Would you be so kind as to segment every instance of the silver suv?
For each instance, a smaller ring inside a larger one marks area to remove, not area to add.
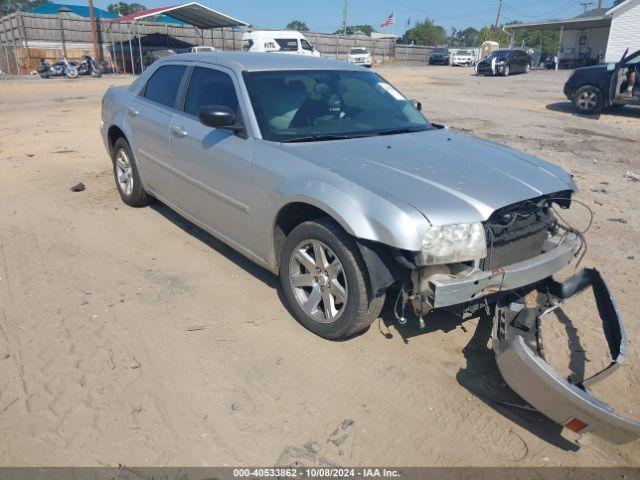
[[[528,346],[517,341],[534,328],[530,318],[535,308],[523,301],[525,295],[539,286],[547,302],[560,302],[590,285],[604,285],[596,270],[582,270],[569,286],[555,283],[550,275],[569,264],[582,247],[582,235],[556,217],[555,208],[569,208],[576,187],[570,175],[559,167],[510,148],[461,134],[429,122],[421,113],[419,103],[410,101],[377,74],[358,66],[330,60],[302,56],[215,52],[168,57],[155,63],[129,87],[109,88],[103,99],[101,132],[112,161],[117,188],[125,204],[141,208],[156,198],[263,267],[279,274],[284,298],[294,318],[311,331],[330,340],[348,337],[366,329],[381,312],[387,292],[394,292],[389,303],[401,323],[412,309],[421,325],[430,310],[455,307],[465,311],[494,308],[503,317],[496,321],[494,349],[510,364],[519,364],[510,357]],[[502,372],[516,391],[528,388],[537,371],[527,362],[517,371]],[[567,395],[541,387],[534,393],[557,403],[545,413],[560,422],[570,421],[555,414]],[[603,430],[597,421],[583,413],[580,417],[582,431]],[[622,327],[614,307],[604,322]],[[602,416],[602,405],[593,405],[589,413]],[[520,329],[503,319],[518,316]],[[568,381],[560,377],[554,380],[566,390]],[[635,424],[624,431],[637,436]],[[617,365],[624,355],[612,353]],[[623,343],[623,332],[611,342]]]

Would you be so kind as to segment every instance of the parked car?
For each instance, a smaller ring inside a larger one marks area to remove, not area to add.
[[[459,50],[453,54],[451,63],[455,66],[457,65],[462,66],[472,66],[474,62],[474,57],[471,51],[467,50]]]
[[[629,55],[626,51],[618,63],[614,64],[605,64],[580,68],[575,70],[565,84],[564,93],[567,98],[572,101],[576,109],[582,114],[593,114],[601,112],[604,108],[612,108],[622,106],[626,104],[637,104],[640,99],[640,87],[637,87],[632,97],[622,97],[621,93],[627,90],[627,74],[630,68],[638,69],[640,62],[640,50]]]
[[[508,76],[514,73],[530,73],[532,62],[532,57],[522,50],[516,49],[514,50],[497,50],[477,63],[476,69],[477,75],[495,75]]]
[[[215,47],[211,46],[194,46],[189,49],[189,53],[194,53],[211,52],[216,51]]]
[[[438,64],[443,65],[450,65],[451,61],[450,53],[448,48],[444,47],[435,48],[431,53],[428,58],[428,65],[436,65]]]
[[[619,444],[639,437],[640,424],[617,415],[605,404],[592,398],[583,384],[572,384],[545,362],[535,340],[540,315],[592,286],[614,362],[598,379],[623,360],[626,344],[624,330],[606,285],[596,269],[583,269],[562,283],[551,276],[572,262],[583,247],[583,235],[556,216],[555,210],[569,208],[577,185],[564,169],[513,149],[473,137],[430,123],[413,103],[377,74],[343,62],[304,56],[214,52],[174,56],[158,60],[129,87],[110,87],[102,100],[101,134],[112,161],[116,187],[124,203],[139,208],[157,199],[264,268],[279,274],[283,297],[292,315],[308,330],[328,339],[346,338],[366,329],[380,313],[386,295],[393,286],[395,314],[404,323],[407,308],[413,309],[421,326],[430,311],[456,308],[463,312],[496,307],[493,343],[498,365],[508,384],[535,408],[575,431],[595,433]],[[239,291],[230,301],[254,301]]]
[[[372,67],[372,56],[366,48],[362,47],[355,47],[350,49],[347,60],[350,63],[367,67]]]
[[[242,39],[242,49],[246,52],[265,52],[295,54],[311,56],[320,56],[320,54],[299,31],[261,31],[257,30],[244,33]]]

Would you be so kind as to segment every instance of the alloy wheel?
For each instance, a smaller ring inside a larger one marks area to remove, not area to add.
[[[344,312],[348,296],[348,287],[345,273],[342,264],[332,249],[319,240],[304,240],[297,245],[293,251],[289,264],[289,282],[297,302],[304,312],[316,321],[322,323],[331,323],[337,320]]]
[[[117,153],[115,162],[118,185],[121,191],[127,197],[131,195],[134,185],[134,180],[131,162],[127,153],[124,149],[120,149]]]
[[[581,110],[588,111],[592,110],[596,107],[597,103],[597,93],[591,90],[586,91],[582,92],[578,99],[578,105]]]

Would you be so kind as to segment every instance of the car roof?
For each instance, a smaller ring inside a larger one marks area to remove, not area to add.
[[[346,62],[319,57],[293,54],[277,53],[230,52],[214,51],[216,52],[187,53],[164,58],[161,63],[181,62],[185,61],[189,62],[208,63],[212,65],[223,66],[239,71],[260,71],[283,70],[361,70],[363,68]]]

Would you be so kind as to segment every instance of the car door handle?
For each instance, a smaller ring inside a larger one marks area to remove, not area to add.
[[[171,133],[175,136],[179,138],[181,138],[187,136],[187,132],[183,127],[179,126],[172,126],[171,129]]]
[[[139,115],[139,111],[133,107],[128,107],[128,112],[131,117],[135,117]]]

